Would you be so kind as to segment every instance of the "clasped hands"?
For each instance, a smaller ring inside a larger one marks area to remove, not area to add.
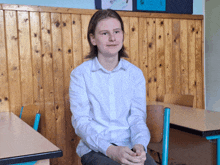
[[[115,146],[111,145],[110,148],[109,146],[106,152],[106,155],[115,161],[121,164],[122,165],[144,165],[144,163],[146,159],[146,151],[145,153],[143,145],[139,144],[135,144],[133,148],[133,151],[128,148],[129,147],[119,146]]]

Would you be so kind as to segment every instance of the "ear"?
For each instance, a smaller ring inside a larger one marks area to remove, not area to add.
[[[90,38],[90,40],[93,46],[97,45],[95,39],[95,37],[91,32],[89,36]]]

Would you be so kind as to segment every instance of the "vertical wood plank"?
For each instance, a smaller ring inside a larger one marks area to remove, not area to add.
[[[73,42],[72,46],[73,52],[73,60],[74,58],[73,63],[73,68],[75,68],[80,65],[83,61],[82,52],[82,30],[81,32],[82,27],[81,24],[82,24],[81,20],[81,16],[79,15],[73,14],[71,15],[72,17],[72,23],[71,21],[72,27],[72,38]]]
[[[45,106],[44,115],[46,123],[46,135],[47,139],[51,141],[52,143],[56,144],[56,136],[55,138],[56,132],[56,120],[54,104],[54,95],[53,68],[53,57],[51,45],[51,22],[50,13],[41,13],[41,20],[42,48],[43,68],[43,85]],[[56,160],[53,160],[50,162],[55,163]]]
[[[57,158],[58,164],[68,164],[66,163],[67,157],[66,144],[66,140],[65,121],[65,111],[63,93],[64,95],[64,87],[63,82],[64,84],[63,64],[63,55],[61,50],[62,48],[62,40],[61,21],[61,17],[59,13],[51,13],[51,29],[52,33],[53,59],[53,65],[54,85],[54,95],[55,101],[54,106],[55,106],[56,126],[56,136],[55,134],[56,140],[56,145],[63,150],[63,157],[59,158]]]
[[[164,75],[165,77],[165,64],[164,47],[164,20],[162,19],[156,19],[156,59],[157,77],[157,101],[161,101],[162,103],[165,93],[165,86],[164,81],[165,83]]]
[[[87,39],[87,34],[89,22],[91,18],[91,15],[81,15],[82,27],[82,47],[83,53],[82,51],[83,61],[87,61],[83,58],[85,58],[85,56],[87,56],[90,51],[90,47]]]
[[[29,28],[30,30],[29,23],[29,16],[28,12],[18,11],[18,23],[19,41],[20,61],[21,82],[21,87],[22,101],[22,105],[26,105],[34,103],[33,102],[33,90],[32,71],[32,63],[30,45],[30,33]]]
[[[173,77],[172,73],[173,67],[172,62],[173,64],[172,57],[172,40],[173,36],[172,35],[172,29],[173,25],[172,23],[172,19],[164,19],[164,38],[165,54],[165,93],[171,94],[173,90],[172,91],[173,81]]]
[[[139,55],[138,52],[139,54],[138,49],[139,44],[138,41],[138,18],[136,17],[137,18],[133,17],[130,17],[130,62],[138,67],[139,67],[139,59],[138,57]]]
[[[173,63],[172,61],[173,65],[173,91],[172,93],[180,94],[181,89],[180,78],[180,20],[178,19],[174,19],[173,22]]]
[[[195,71],[196,73],[195,62],[195,35],[196,27],[195,27],[196,25],[194,21],[192,20],[188,20],[188,50],[189,66],[189,94],[194,95],[194,107],[196,107],[196,84],[197,84],[196,80],[196,76]]]
[[[5,38],[5,25],[4,21],[5,21],[4,17],[4,13],[3,10],[0,10],[0,53],[1,51],[0,60],[0,112],[7,111],[9,111],[9,102],[7,98],[9,98],[9,90],[8,92],[9,87],[8,80],[7,63],[6,49]]]
[[[148,36],[147,38],[147,19],[145,18],[139,18],[139,34],[138,32],[139,36],[139,55],[138,53],[139,59],[139,64],[140,68],[142,71],[144,75],[146,81],[146,83],[148,79],[148,55],[147,48],[148,50],[147,40]],[[148,102],[149,98],[149,90],[148,83],[147,83],[146,84],[146,99]]]
[[[200,20],[196,20],[195,22],[196,26],[195,31],[196,42],[195,49],[195,59],[196,77],[196,107],[199,108],[203,108],[203,82],[202,65],[202,33],[202,25]]]
[[[202,86],[203,92],[203,96],[202,101],[203,99],[202,108],[206,108],[205,105],[205,82],[204,84],[205,79],[204,81],[205,77],[204,75],[205,69],[204,71],[205,68],[204,67],[205,59],[204,55],[205,57],[204,50],[205,49],[204,42],[204,20],[200,21],[202,22],[201,25],[201,31],[202,39],[201,43],[202,51],[202,62],[201,60],[202,66],[202,82],[203,88]]]
[[[156,101],[156,96],[157,98],[156,91],[156,83],[157,79],[156,74],[156,60],[155,56],[156,38],[156,19],[154,18],[149,18],[147,19],[148,31],[148,65],[148,80],[147,80],[149,91],[149,101]]]
[[[130,40],[129,41],[130,36],[129,38],[130,30],[129,31],[130,27],[130,21],[129,17],[122,17],[122,19],[124,26],[124,44],[125,50],[129,57],[129,58],[126,58],[126,60],[130,61]]]
[[[21,108],[21,95],[20,76],[20,69],[18,45],[17,23],[17,15],[15,11],[5,11],[5,15],[6,35],[7,54],[8,60],[8,71],[9,91],[9,98],[6,98],[4,99],[7,100],[9,99],[10,105],[10,111],[16,114],[18,116]]]
[[[62,24],[61,22],[62,30],[62,39],[63,51],[64,79],[64,103],[66,111],[65,110],[66,115],[65,113],[66,137],[66,148],[68,152],[66,153],[68,158],[67,163],[68,164],[74,164],[73,156],[74,154],[74,141],[71,141],[71,139],[74,139],[75,135],[73,131],[73,128],[71,124],[71,117],[69,99],[69,90],[70,74],[73,69],[74,62],[73,61],[72,39],[72,31],[71,33],[72,27],[72,23],[71,22],[72,18],[70,14],[62,14]]]
[[[180,60],[180,64],[181,82],[181,94],[188,94],[188,80],[189,82],[188,75],[188,57],[187,50],[188,52],[187,41],[188,43],[187,36],[187,20],[180,20]]]
[[[41,53],[41,41],[40,22],[40,17],[39,12],[30,12],[30,23],[31,43],[32,59],[32,63],[33,83],[33,96],[34,104],[38,105],[40,109],[40,113],[43,114],[40,121],[39,128],[39,132],[45,136],[46,136],[46,127],[44,111],[44,107],[43,80],[42,58]]]
[[[72,39],[73,45],[72,43],[73,51],[73,64],[74,68],[75,68],[80,65],[83,61],[82,50],[82,30],[81,32],[82,27],[81,16],[79,15],[72,14]],[[72,154],[71,159],[72,160],[68,162],[71,164],[70,162],[71,162],[77,165],[80,164],[81,164],[81,160],[79,156],[78,156],[76,152],[76,148],[78,144],[80,139],[75,133],[75,131],[72,125],[70,120],[68,120],[69,124],[68,124],[70,128],[68,129],[70,130],[69,135],[69,139],[72,146],[67,150]],[[68,113],[69,117],[70,116],[72,115],[70,111],[69,109]],[[67,108],[70,109],[69,107]]]

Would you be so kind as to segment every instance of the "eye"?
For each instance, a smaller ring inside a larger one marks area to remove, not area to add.
[[[107,32],[103,32],[105,33],[102,33],[102,35],[107,35]]]
[[[115,31],[116,34],[121,32],[119,31]]]

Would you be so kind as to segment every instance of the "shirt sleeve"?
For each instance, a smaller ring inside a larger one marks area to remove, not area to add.
[[[134,146],[136,144],[141,144],[144,146],[146,153],[147,151],[147,147],[150,141],[150,133],[148,128],[146,124],[146,115],[147,117],[146,110],[146,82],[143,74],[142,71],[140,71],[135,74],[135,78],[132,80],[136,80],[134,83],[134,92],[132,100],[131,105],[130,115],[128,119],[129,124],[131,133],[131,138],[132,146]]]
[[[90,105],[89,100],[87,95],[86,84],[84,79],[83,74],[80,73],[79,70],[73,70],[70,76],[70,85],[69,89],[70,103],[70,109],[72,113],[72,119],[71,117],[73,127],[74,127],[76,133],[81,139],[84,143],[86,145],[92,150],[96,152],[100,152],[106,155],[106,151],[107,149],[111,144],[104,139],[103,138],[98,132],[97,130],[99,126],[90,116]]]

